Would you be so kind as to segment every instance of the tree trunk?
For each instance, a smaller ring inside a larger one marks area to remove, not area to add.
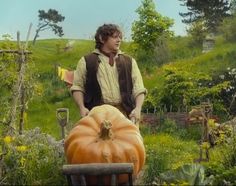
[[[36,31],[35,37],[34,35],[33,43],[31,44],[35,45],[36,41],[36,39],[37,39],[39,35],[38,34],[40,30],[38,28]]]

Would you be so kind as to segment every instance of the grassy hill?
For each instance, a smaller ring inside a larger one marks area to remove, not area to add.
[[[60,137],[60,129],[56,117],[56,109],[61,108],[69,108],[70,112],[70,125],[73,125],[80,118],[78,110],[73,101],[65,84],[58,79],[55,66],[60,65],[65,68],[70,69],[75,69],[78,61],[83,55],[93,50],[94,46],[93,41],[85,40],[74,40],[74,46],[69,50],[64,52],[64,49],[68,40],[58,40],[51,39],[47,40],[40,40],[30,49],[34,52],[32,57],[36,72],[37,78],[41,92],[41,94],[35,97],[28,105],[26,128],[33,128],[37,126],[41,127],[43,131],[47,132],[58,138]],[[148,90],[149,90],[156,86],[160,88],[164,86],[163,81],[163,68],[167,66],[171,66],[174,68],[180,68],[188,71],[205,73],[210,74],[219,74],[220,72],[228,67],[236,67],[235,58],[236,60],[236,45],[232,44],[216,43],[216,46],[214,50],[208,53],[202,54],[193,49],[189,48],[183,40],[179,39],[177,40],[173,40],[171,44],[172,52],[172,56],[177,56],[171,63],[163,65],[162,67],[158,67],[154,66],[151,72],[146,73],[144,69],[141,69],[143,75],[144,83]],[[130,43],[124,43],[121,48],[125,52],[130,53]]]

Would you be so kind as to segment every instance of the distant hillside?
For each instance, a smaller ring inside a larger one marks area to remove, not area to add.
[[[235,69],[236,65],[236,44],[224,43],[219,42],[221,43],[216,43],[216,44],[215,48],[211,51],[207,53],[199,53],[198,55],[194,56],[190,55],[189,57],[185,56],[184,59],[179,59],[168,64],[164,64],[162,67],[156,68],[155,67],[155,71],[151,74],[148,74],[144,75],[144,82],[147,88],[150,89],[154,87],[159,87],[163,86],[163,70],[166,66],[170,66],[174,68],[184,69],[184,70],[192,72],[199,72],[206,73],[211,75],[215,75],[219,74],[227,68],[230,67],[230,68],[234,67]],[[180,50],[189,50],[186,46],[182,49],[180,45]],[[178,53],[181,51],[176,50],[174,52]],[[178,46],[178,43],[174,44]],[[181,52],[184,53],[183,51]]]

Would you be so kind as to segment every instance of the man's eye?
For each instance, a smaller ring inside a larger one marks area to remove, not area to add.
[[[121,39],[123,38],[119,35],[115,35],[117,36],[111,36],[115,39],[117,39],[117,38]]]

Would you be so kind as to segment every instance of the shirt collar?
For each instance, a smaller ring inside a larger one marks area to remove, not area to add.
[[[93,53],[101,55],[105,55],[103,54],[97,49],[96,48],[93,52]],[[119,49],[116,56],[122,54],[123,54],[125,53],[120,50]]]

